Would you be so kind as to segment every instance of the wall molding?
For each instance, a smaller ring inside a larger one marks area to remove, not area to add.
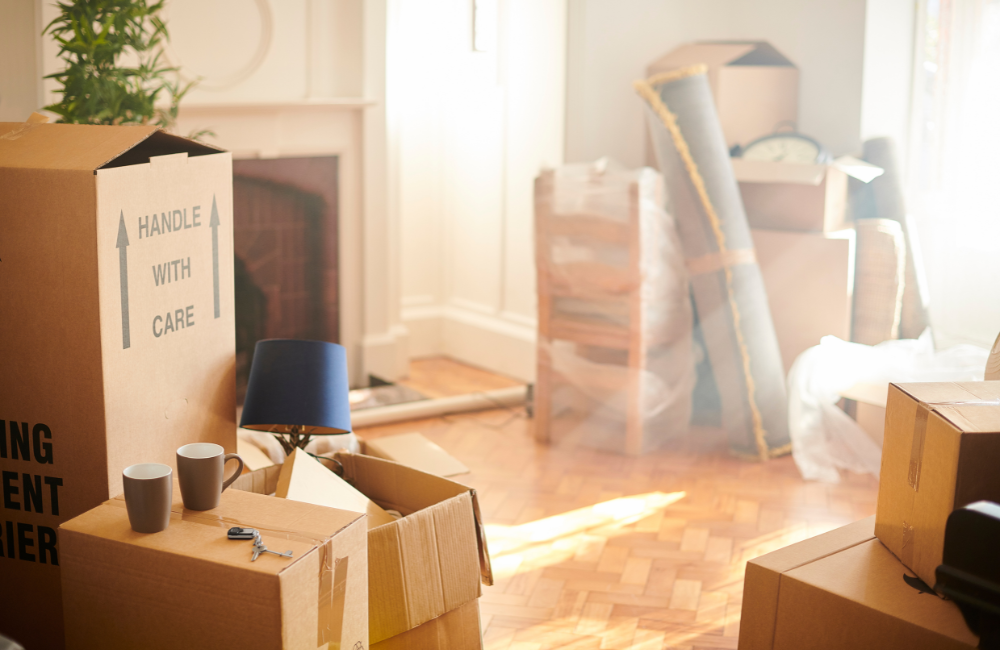
[[[487,313],[478,308],[471,309],[455,300],[448,304],[428,304],[410,299],[402,311],[402,319],[409,333],[408,347],[411,357],[443,355],[459,359],[466,363],[528,382],[535,381],[536,321],[519,315]]]

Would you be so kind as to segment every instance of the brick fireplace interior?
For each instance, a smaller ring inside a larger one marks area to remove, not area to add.
[[[237,382],[238,401],[242,403],[255,343],[266,338],[312,339],[339,342],[338,273],[337,156],[236,160],[233,165]]]

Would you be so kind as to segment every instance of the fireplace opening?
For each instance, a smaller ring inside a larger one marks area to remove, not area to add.
[[[237,399],[242,403],[256,341],[269,338],[311,339],[339,342],[337,255],[337,157],[234,160],[234,224]]]

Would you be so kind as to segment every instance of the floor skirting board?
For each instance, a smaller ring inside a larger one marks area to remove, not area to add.
[[[465,363],[527,382],[533,382],[535,373],[536,335],[535,327],[460,307],[422,307],[403,309],[403,321],[409,331],[409,351],[412,358],[437,355],[444,355]]]

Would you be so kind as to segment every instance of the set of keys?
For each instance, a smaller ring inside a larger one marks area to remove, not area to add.
[[[259,530],[251,528],[234,527],[229,529],[227,535],[230,540],[253,540],[254,543],[251,561],[256,561],[262,553],[269,553],[290,559],[293,555],[291,550],[282,553],[270,550],[263,544]]]

